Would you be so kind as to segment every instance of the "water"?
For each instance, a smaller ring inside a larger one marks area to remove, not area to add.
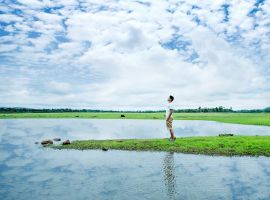
[[[166,129],[165,122],[164,120],[131,120],[127,119],[123,120],[115,119],[106,119],[102,120],[98,119],[8,119],[0,121],[1,132],[11,137],[20,137],[21,134],[27,133],[32,143],[34,139],[39,140],[54,137],[60,137],[70,139],[91,139],[140,138],[161,138],[168,137],[169,135]],[[268,126],[243,125],[206,121],[196,121],[174,120],[173,126],[177,137],[196,136],[217,135],[221,133],[232,133],[238,135],[270,135],[270,127]],[[0,134],[0,139],[4,135]]]
[[[232,157],[193,155],[162,152],[139,152],[111,150],[106,152],[98,150],[56,150],[42,147],[33,142],[48,138],[59,137],[63,139],[112,138],[131,138],[162,137],[166,136],[166,130],[162,121],[156,120],[100,120],[42,119],[35,120],[22,119],[18,120],[0,120],[0,200],[13,199],[60,199],[91,199],[95,200],[150,199],[160,200],[171,199],[270,199],[270,158],[264,157]],[[269,134],[269,127],[248,126],[196,121],[175,121],[175,128],[178,136],[201,135],[216,135],[221,132],[232,132],[246,135],[257,134]]]

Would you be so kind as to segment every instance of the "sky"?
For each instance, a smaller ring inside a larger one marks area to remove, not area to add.
[[[61,108],[65,107],[72,108],[131,110],[163,109],[166,104],[167,97],[172,94],[175,98],[175,107],[180,108],[214,107],[221,106],[236,109],[245,109],[264,108],[270,105],[270,1],[260,0],[203,0],[188,0],[184,1],[168,0],[137,1],[123,0],[52,0],[0,0],[0,107]]]

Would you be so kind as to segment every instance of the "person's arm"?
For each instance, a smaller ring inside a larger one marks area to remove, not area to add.
[[[166,118],[167,122],[171,116],[173,112],[173,108],[172,110],[171,108],[167,119]]]

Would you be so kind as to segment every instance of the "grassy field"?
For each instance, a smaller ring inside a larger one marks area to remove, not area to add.
[[[103,149],[101,148],[110,149],[125,150],[148,151],[164,151],[177,152],[197,154],[216,155],[233,156],[235,155],[240,156],[270,156],[270,136],[234,136],[230,137],[211,136],[207,137],[195,137],[177,138],[177,141],[172,142],[167,139],[136,139],[114,140],[84,140],[72,141],[70,145],[63,145],[61,144],[48,146],[56,149],[76,149],[80,150],[93,149]]]
[[[123,119],[165,119],[165,113],[120,113],[110,112],[88,113],[81,113],[71,112],[69,113],[24,113],[0,114],[0,119],[19,118],[85,118],[108,119],[120,119],[122,114],[126,116],[121,118]],[[231,123],[243,124],[260,125],[270,126],[270,113],[174,113],[174,120],[204,120]]]

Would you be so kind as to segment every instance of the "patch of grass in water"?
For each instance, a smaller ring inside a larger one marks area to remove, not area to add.
[[[165,151],[186,153],[199,154],[213,155],[236,156],[241,156],[245,155],[252,156],[270,156],[270,136],[234,136],[230,137],[208,136],[204,137],[189,137],[177,138],[176,141],[172,142],[167,139],[121,139],[121,143],[118,138],[118,140],[80,140],[74,141],[69,145],[54,145],[50,146],[51,148],[62,149],[76,149],[80,150],[95,149],[100,149],[104,148],[109,149],[128,150],[145,151]]]

